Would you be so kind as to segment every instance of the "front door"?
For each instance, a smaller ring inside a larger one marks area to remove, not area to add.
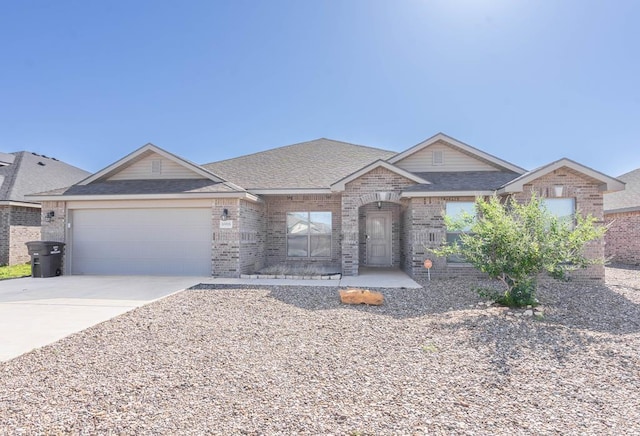
[[[392,262],[391,249],[391,212],[386,211],[384,212],[368,212],[366,220],[366,264],[370,266],[391,266]]]

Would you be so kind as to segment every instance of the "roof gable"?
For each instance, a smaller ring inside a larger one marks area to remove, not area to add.
[[[89,177],[79,183],[79,185],[85,185],[96,182],[125,180],[191,179],[206,179],[216,182],[223,182],[225,181],[208,170],[177,156],[149,143]]]
[[[353,181],[365,174],[366,174],[375,169],[381,167],[415,182],[419,184],[423,184],[427,185],[431,183],[415,174],[402,169],[382,160],[378,160],[331,184],[331,190],[335,192],[344,191],[346,186],[349,182]]]
[[[407,150],[392,157],[388,161],[397,166],[413,172],[420,172],[467,171],[511,171],[520,174],[525,173],[524,169],[459,141],[442,133],[439,133]],[[441,164],[433,161],[434,152],[441,152],[444,159]]]
[[[498,192],[501,193],[522,192],[524,185],[529,183],[554,171],[564,167],[568,168],[591,179],[599,184],[599,190],[606,192],[612,192],[619,191],[624,189],[624,183],[616,179],[566,158],[563,158],[544,166],[528,172],[502,186]]]

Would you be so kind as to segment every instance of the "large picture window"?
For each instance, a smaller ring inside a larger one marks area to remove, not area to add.
[[[331,257],[331,251],[332,221],[332,216],[331,212],[289,212],[287,215],[287,257],[306,257],[310,258],[323,257]]]
[[[446,202],[446,216],[447,216],[453,219],[459,218],[467,214],[474,216],[476,215],[475,208],[475,202]],[[460,229],[447,229],[446,240],[449,245],[460,240],[460,234],[467,233],[470,231],[470,225]],[[452,255],[446,258],[448,263],[466,263],[466,260],[462,257],[458,255]]]
[[[567,222],[571,228],[574,224],[575,204],[575,198],[546,198],[548,199],[543,199],[543,203],[548,211],[562,222]]]

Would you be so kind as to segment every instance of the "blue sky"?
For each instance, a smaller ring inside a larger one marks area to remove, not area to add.
[[[640,166],[640,2],[633,0],[451,0],[195,1],[131,0],[75,1],[2,1],[0,22],[0,152],[27,150],[52,156],[93,172],[150,142],[200,164],[321,137],[401,151],[441,131],[460,140],[530,170],[565,156],[615,177]]]

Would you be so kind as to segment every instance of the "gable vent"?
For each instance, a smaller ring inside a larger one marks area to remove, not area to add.
[[[432,159],[433,165],[443,165],[444,163],[444,151],[442,150],[434,150],[432,153]]]
[[[151,163],[151,173],[157,175],[161,174],[162,172],[162,161],[160,160],[153,160]]]

